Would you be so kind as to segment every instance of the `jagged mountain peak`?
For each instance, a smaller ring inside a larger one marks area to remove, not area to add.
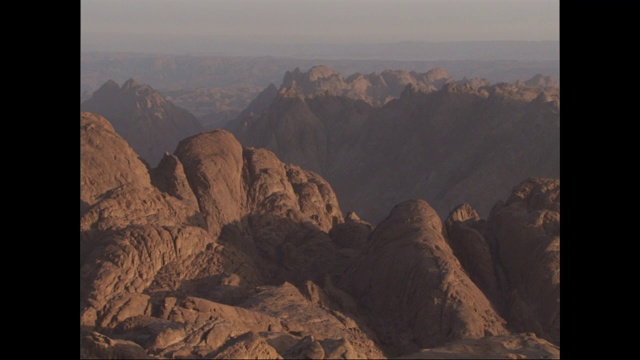
[[[327,78],[333,75],[336,75],[337,73],[328,67],[323,65],[316,65],[309,69],[307,75],[311,81],[315,81],[319,79],[326,78]]]
[[[131,78],[124,82],[124,83],[122,86],[123,89],[129,89],[134,88],[139,86],[138,82],[132,78]]]
[[[315,65],[306,72],[299,68],[286,72],[280,87],[280,94],[285,97],[298,97],[307,98],[319,96],[344,96],[364,101],[375,106],[382,106],[391,100],[400,96],[406,85],[411,84],[425,91],[434,91],[439,89],[442,85],[451,80],[447,73],[442,69],[434,69],[426,73],[409,72],[400,70],[385,69],[381,72],[373,72],[369,74],[354,73],[345,78],[328,67],[323,65]]]
[[[119,92],[120,90],[120,86],[114,81],[110,79],[107,81],[100,87],[94,92],[92,96],[96,96],[103,97],[113,96]]]

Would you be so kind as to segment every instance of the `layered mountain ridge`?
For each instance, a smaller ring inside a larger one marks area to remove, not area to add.
[[[458,356],[559,357],[559,180],[531,178],[520,183],[505,202],[498,202],[485,222],[468,203],[455,209],[443,224],[434,208],[421,199],[401,202],[375,227],[352,213],[344,215],[332,186],[317,173],[282,162],[269,150],[242,146],[229,131],[220,130],[201,133],[181,140],[172,155],[168,153],[150,170],[104,116],[81,113],[81,355],[85,358],[380,358],[403,355],[420,358]]]
[[[345,209],[355,211],[365,219],[379,221],[393,205],[411,198],[426,198],[439,213],[446,213],[459,203],[469,202],[484,216],[488,215],[494,201],[525,177],[559,177],[559,85],[549,77],[537,76],[526,82],[490,84],[487,79],[466,79],[455,81],[441,68],[423,74],[389,70],[368,75],[354,74],[346,79],[325,66],[317,66],[304,73],[299,69],[286,73],[278,92],[273,85],[268,87],[226,128],[235,134],[243,145],[267,148],[282,159],[320,173],[333,185]]]
[[[285,73],[280,89],[281,93],[290,95],[294,94],[308,97],[320,95],[343,96],[358,100],[362,100],[374,106],[380,106],[393,99],[399,97],[408,84],[427,91],[435,91],[447,82],[452,80],[444,69],[437,68],[425,73],[420,73],[386,69],[380,73],[375,72],[368,74],[355,73],[345,79],[342,75],[325,66],[318,65],[310,68],[306,73],[299,68]]]

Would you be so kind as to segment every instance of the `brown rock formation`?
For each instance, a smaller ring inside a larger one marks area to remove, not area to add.
[[[379,358],[384,356],[373,340],[375,336],[365,327],[359,324],[350,316],[332,308],[330,297],[321,288],[310,282],[306,284],[306,289],[313,289],[311,294],[307,291],[307,298],[293,285],[285,282],[282,286],[274,287],[259,287],[240,306],[265,313],[280,319],[285,319],[281,323],[297,340],[296,345],[288,350],[289,356],[298,358],[308,356],[321,359],[328,353],[349,354],[351,358]]]
[[[316,174],[282,163],[268,150],[244,148],[226,131],[209,132],[184,140],[173,155],[166,155],[158,167],[147,173],[135,173],[145,167],[103,118],[85,113],[81,119],[81,129],[90,129],[97,120],[101,126],[98,132],[90,131],[85,135],[82,158],[83,183],[92,184],[81,196],[87,204],[81,216],[81,326],[99,332],[83,340],[82,350],[85,357],[120,356],[142,353],[151,356],[225,358],[231,356],[281,358],[282,354],[305,356],[357,356],[383,357],[368,332],[364,332],[353,319],[338,310],[353,303],[349,296],[333,286],[327,276],[341,273],[349,256],[339,255],[328,231],[343,220],[337,200],[329,184]],[[290,283],[270,288],[255,288],[269,284],[279,284],[288,279],[305,286],[305,297]],[[99,180],[110,169],[123,173],[112,182]],[[320,288],[308,279],[314,279],[324,285]],[[95,144],[114,145],[107,150]],[[114,156],[101,158],[97,152]],[[93,167],[99,163],[102,173]],[[221,301],[240,306],[225,305]]]
[[[328,231],[334,223],[340,222],[342,217],[335,195],[327,182],[314,173],[281,163],[269,150],[248,148],[243,149],[231,133],[223,130],[215,130],[182,141],[176,151],[176,155],[182,162],[185,173],[196,196],[200,210],[204,216],[209,230],[216,237],[224,225],[241,220],[243,216],[250,214],[262,214],[297,221],[311,222],[321,230]]]
[[[134,342],[123,340],[115,340],[96,332],[92,332],[91,334],[84,336],[81,340],[81,350],[80,357],[83,359],[148,359],[152,357],[147,356],[146,352],[141,346]]]
[[[146,168],[137,155],[128,145],[126,141],[116,134],[112,126],[104,117],[89,113],[81,113],[81,151],[82,155],[81,180],[81,204],[85,203],[85,207],[96,203],[102,195],[111,190],[124,186],[131,186],[135,187],[143,185],[149,182],[149,176]]]
[[[559,344],[560,340],[560,181],[556,179],[528,179],[515,188],[506,203],[496,205],[489,218],[489,224],[496,239],[498,250],[498,255],[506,276],[510,291],[508,298],[510,309],[509,315],[514,327],[520,331],[535,332],[538,336]]]
[[[182,164],[179,159],[175,156],[167,153],[156,168],[150,170],[151,180],[152,184],[159,190],[172,196],[188,204],[197,206],[197,200],[187,180]]]
[[[538,336],[559,345],[560,311],[559,305],[560,267],[560,239],[559,234],[560,212],[560,181],[555,179],[530,178],[515,187],[507,201],[497,203],[487,221],[481,219],[468,204],[461,205],[449,215],[446,224],[448,239],[455,254],[470,276],[495,304],[512,329],[519,332],[533,332]]]
[[[195,117],[186,110],[173,104],[148,85],[141,85],[130,79],[121,86],[109,80],[88,99],[81,104],[82,111],[95,113],[103,116],[109,120],[115,129],[131,146],[139,154],[152,166],[157,165],[164,153],[173,151],[180,140],[184,138],[202,132],[202,127]]]
[[[268,344],[265,340],[253,332],[249,332],[234,339],[232,343],[228,344],[213,354],[213,359],[282,359],[282,358],[275,349]]]
[[[370,234],[373,230],[373,226],[366,222],[362,221],[354,212],[350,212],[345,218],[345,222],[334,226],[329,233],[329,234],[338,247],[350,249],[361,249],[366,243]]]
[[[365,253],[348,271],[348,275],[341,284],[342,289],[348,289],[369,315],[369,322],[381,340],[392,352],[436,346],[457,339],[475,339],[490,335],[505,335],[504,321],[494,310],[491,304],[464,271],[443,236],[442,224],[434,210],[425,201],[408,201],[395,206],[389,215],[372,233]]]
[[[500,310],[504,307],[500,291],[498,277],[496,270],[497,265],[495,263],[490,244],[487,238],[487,227],[486,223],[469,204],[464,203],[451,212],[445,222],[445,227],[448,241],[456,257],[474,282]]]
[[[508,330],[531,331],[554,342],[558,334],[559,240],[559,181],[531,178],[516,188],[507,203],[497,205],[486,223],[468,204],[455,209],[446,222],[446,231],[434,210],[421,199],[398,204],[376,228],[350,212],[344,219],[333,188],[316,173],[282,163],[270,150],[242,147],[229,131],[220,130],[204,133],[182,140],[173,154],[166,154],[158,166],[149,171],[103,117],[83,112],[81,116],[82,151],[81,164],[81,257],[81,355],[85,358],[375,358],[416,353],[420,356],[450,355],[487,356],[556,356],[558,348],[528,334],[512,335]]]

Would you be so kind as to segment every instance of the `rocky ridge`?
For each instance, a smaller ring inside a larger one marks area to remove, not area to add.
[[[559,180],[530,179],[517,186],[507,201],[496,205],[486,223],[468,206],[457,209],[443,225],[434,209],[422,200],[405,201],[393,208],[387,219],[374,227],[351,212],[344,217],[330,184],[316,173],[283,163],[269,150],[242,147],[231,133],[221,130],[202,133],[182,140],[173,154],[166,154],[158,166],[150,170],[102,116],[81,113],[81,354],[83,358],[379,358],[404,355],[463,354],[467,356],[558,356],[559,348],[539,337],[559,343],[559,235]],[[488,257],[478,258],[502,269],[503,276],[495,275],[495,295],[485,297],[483,279],[493,276],[486,266],[472,266],[462,255],[474,251],[463,231],[454,231],[454,226],[476,228],[481,244],[487,244]],[[518,252],[523,245],[532,251]]]
[[[325,66],[319,65],[310,68],[306,73],[299,68],[285,73],[280,90],[281,94],[289,96],[301,96],[306,98],[320,95],[345,96],[357,100],[362,100],[373,106],[380,106],[398,97],[408,85],[427,91],[435,91],[448,82],[452,80],[444,69],[436,68],[424,73],[420,73],[386,69],[380,73],[376,72],[368,74],[355,73],[345,79],[342,75]]]

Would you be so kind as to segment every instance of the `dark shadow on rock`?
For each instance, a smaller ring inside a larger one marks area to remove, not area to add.
[[[90,207],[90,205],[86,202],[82,200],[80,200],[80,216],[82,217]]]

